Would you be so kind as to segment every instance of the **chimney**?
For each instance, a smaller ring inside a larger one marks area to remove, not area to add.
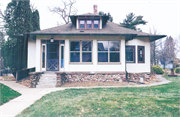
[[[94,14],[97,15],[98,14],[97,11],[97,5],[94,5]]]

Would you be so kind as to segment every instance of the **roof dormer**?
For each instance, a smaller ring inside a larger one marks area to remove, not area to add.
[[[71,21],[73,24],[74,26],[75,24],[76,29],[102,29],[107,22],[108,18],[108,16],[102,16],[98,15],[97,10],[97,5],[94,5],[94,13],[88,13],[80,15],[74,15],[70,16]]]

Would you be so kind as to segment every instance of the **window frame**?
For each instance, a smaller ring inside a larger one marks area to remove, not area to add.
[[[87,29],[93,29],[93,20],[86,20],[86,30]],[[91,28],[88,28],[87,24],[88,26],[89,24],[87,22],[90,21],[91,21]]]
[[[69,58],[69,64],[93,64],[93,40],[70,40],[69,43],[69,56],[70,60]],[[80,52],[79,50],[80,56],[80,62],[71,62],[71,54],[70,56],[71,52],[74,52],[70,50],[71,46],[71,44],[70,43],[74,41],[79,41],[80,43]],[[91,41],[91,51],[86,51],[82,51],[82,42],[84,41]],[[82,59],[83,55],[82,57],[83,53],[87,53],[85,52],[90,53],[91,52],[91,62],[82,62],[82,61],[83,57]]]
[[[84,19],[83,19],[79,20],[79,30],[80,29],[86,29],[86,20]],[[80,21],[85,21],[84,22],[84,28],[81,28],[80,26],[83,24],[80,24]]]
[[[97,21],[95,20],[93,20],[93,29],[98,29],[100,28],[100,20],[97,20],[98,22],[98,28],[95,28],[94,26],[94,24],[95,26],[94,21]]]
[[[121,64],[121,40],[97,40],[97,63],[100,64]],[[102,51],[98,51],[98,41],[108,41],[108,51]],[[114,51],[116,52],[110,51],[109,42],[112,41],[119,41],[119,46],[120,44],[119,51]],[[98,53],[100,52],[104,53],[103,52],[105,53],[106,52],[108,53],[108,62],[99,62],[98,59]],[[110,62],[110,53],[119,53],[119,62]]]
[[[136,46],[134,45],[126,45],[125,50],[126,53],[127,51],[126,52],[126,47],[134,48],[133,49],[133,61],[127,61],[127,53],[126,55],[126,60],[125,58],[126,63],[136,63],[136,53],[135,49],[136,51]]]
[[[79,21],[79,29],[100,29],[100,19],[81,19],[83,18],[79,19],[78,23]],[[96,21],[98,21],[98,28],[95,28],[94,25],[94,21],[98,20]],[[87,24],[88,26],[87,21],[91,21],[91,28],[87,28]],[[80,24],[81,26],[80,21],[84,21],[84,28],[81,28],[80,26]]]
[[[137,52],[138,54],[138,63],[145,63],[145,46],[138,46]],[[141,55],[139,49],[142,48],[143,50],[142,54],[143,58],[142,56],[143,60],[144,61],[139,61],[139,55]]]

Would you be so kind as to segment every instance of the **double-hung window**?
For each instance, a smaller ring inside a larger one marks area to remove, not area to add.
[[[94,28],[99,28],[99,20],[94,20]]]
[[[143,46],[138,46],[138,63],[145,63],[145,47]]]
[[[80,62],[80,41],[70,41],[70,62]]]
[[[80,20],[80,28],[85,28],[85,20]]]
[[[126,62],[129,63],[135,63],[135,46],[126,46]]]
[[[91,20],[87,20],[87,26],[85,26],[89,29],[93,28],[92,27],[92,21]]]
[[[98,41],[98,62],[108,62],[106,63],[113,62],[120,62],[120,41]]]
[[[81,62],[79,63],[86,62],[92,62],[92,41],[70,41],[70,62]]]

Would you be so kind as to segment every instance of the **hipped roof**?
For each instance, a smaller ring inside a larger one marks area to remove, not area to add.
[[[123,27],[118,24],[110,22],[107,22],[105,26],[101,29],[76,29],[75,25],[74,25],[71,23],[55,27],[38,31],[32,32],[31,31],[30,35],[137,35],[134,37],[150,37],[150,41],[153,41],[167,36],[165,35],[154,35],[147,33],[141,32],[126,28]]]

